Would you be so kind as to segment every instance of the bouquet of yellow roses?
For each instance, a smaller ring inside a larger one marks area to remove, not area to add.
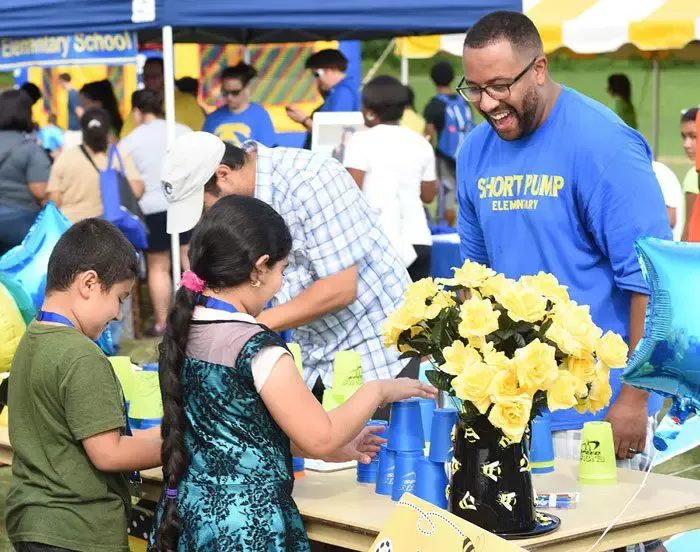
[[[619,335],[611,332],[604,334],[593,322],[588,307],[570,300],[566,287],[561,285],[553,275],[542,272],[515,281],[480,264],[467,260],[461,268],[456,268],[452,279],[424,279],[410,285],[399,308],[388,317],[383,329],[385,346],[398,348],[402,357],[430,357],[436,369],[426,374],[431,383],[454,398],[463,420],[483,415],[511,441],[519,443],[529,422],[546,406],[551,411],[573,408],[582,413],[589,411],[594,413],[608,405],[612,393],[609,381],[609,369],[625,367],[627,360],[628,347]]]

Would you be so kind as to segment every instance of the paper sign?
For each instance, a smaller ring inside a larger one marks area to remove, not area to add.
[[[501,538],[408,493],[405,493],[398,502],[389,519],[368,552],[427,552],[444,551],[485,552],[527,552],[522,548]]]
[[[337,351],[334,361],[333,388],[335,389],[361,386],[363,383],[360,354],[354,351]]]

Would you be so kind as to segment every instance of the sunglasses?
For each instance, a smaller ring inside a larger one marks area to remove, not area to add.
[[[223,88],[221,90],[221,95],[224,97],[232,96],[236,97],[240,95],[243,91],[244,89],[231,90]]]
[[[324,70],[322,69],[312,70],[312,74],[315,79],[318,79],[322,77],[324,73]]]

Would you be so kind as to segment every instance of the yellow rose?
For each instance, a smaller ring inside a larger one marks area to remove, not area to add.
[[[568,409],[574,407],[578,404],[578,398],[586,396],[588,390],[585,382],[567,370],[559,370],[557,378],[551,387],[547,392],[547,403],[548,407],[551,411]]]
[[[536,339],[526,346],[517,350],[514,355],[514,361],[519,382],[522,388],[533,394],[538,390],[547,391],[558,377],[558,366],[555,357],[555,349],[551,346]]]
[[[449,374],[456,375],[460,374],[465,369],[467,369],[473,365],[482,361],[481,355],[474,348],[459,341],[455,341],[452,345],[443,349],[443,355],[445,359],[445,363],[439,367],[441,370]]]
[[[389,314],[386,320],[382,326],[382,335],[384,338],[384,347],[391,347],[396,345],[401,334],[406,328],[403,324],[402,314],[399,309]]]
[[[599,370],[596,377],[591,386],[587,399],[584,403],[585,407],[584,411],[589,410],[594,414],[601,410],[609,405],[612,394],[612,389],[609,382],[609,372],[606,370]],[[577,411],[581,412],[581,410],[577,408]]]
[[[441,290],[440,286],[431,278],[424,278],[409,284],[403,298],[407,299],[412,298],[419,301],[422,299],[424,301],[433,297]]]
[[[510,286],[515,285],[515,280],[507,278],[501,273],[499,273],[494,276],[490,277],[481,285],[479,289],[482,295],[494,297]]]
[[[461,321],[458,327],[459,334],[466,339],[473,338],[483,337],[495,331],[500,327],[498,321],[500,314],[498,311],[493,309],[490,299],[481,299],[473,297],[463,303],[461,307],[460,315]]]
[[[446,292],[440,292],[431,299],[430,305],[427,306],[425,312],[425,320],[431,320],[438,316],[443,309],[451,307],[455,305],[454,294]]]
[[[587,356],[583,358],[570,357],[564,362],[568,371],[581,380],[585,382],[591,382],[595,378],[596,372],[596,360],[591,356]]]
[[[569,302],[569,297],[566,286],[560,285],[558,281],[554,275],[540,271],[536,276],[523,276],[519,279],[523,284],[534,289],[542,295],[553,302]]]
[[[499,397],[514,396],[522,394],[523,390],[519,387],[517,375],[514,370],[507,369],[498,371],[492,380],[489,389],[489,395],[491,396],[491,400],[495,402],[494,397]]]
[[[609,331],[598,340],[596,347],[596,355],[598,359],[602,361],[608,366],[612,368],[623,368],[627,365],[628,347],[620,335]]]
[[[496,297],[498,301],[507,311],[509,317],[515,322],[522,321],[534,323],[543,320],[547,312],[547,299],[533,288],[527,286],[520,282],[516,282],[515,284],[504,287],[502,291],[498,293]]]
[[[593,353],[597,342],[603,331],[593,323],[588,306],[579,306],[574,301],[567,303],[559,303],[554,306],[552,324],[545,335],[557,344],[558,348],[565,354],[582,358]]]
[[[498,370],[481,362],[471,365],[468,369],[462,371],[459,375],[452,380],[452,385],[458,398],[471,402],[483,415],[487,411],[491,403],[488,391],[493,378]]]
[[[488,418],[491,423],[502,431],[504,435],[514,442],[520,442],[526,427],[529,421],[532,404],[532,399],[528,394],[524,393],[516,396],[505,396],[495,397],[494,405],[489,414]]]
[[[401,305],[398,309],[388,315],[386,320],[382,327],[382,334],[384,338],[384,345],[388,348],[397,344],[400,334],[423,321],[425,317],[426,307],[424,300],[419,298],[408,297]],[[412,331],[412,337],[414,336]]]
[[[495,271],[481,264],[468,260],[467,259],[461,268],[454,268],[454,277],[446,282],[449,285],[458,285],[470,288],[479,287],[490,277],[496,275]]]
[[[484,358],[484,362],[500,370],[507,370],[513,368],[513,361],[507,357],[507,355],[503,352],[496,350],[493,344],[486,341],[484,346],[482,349],[482,354]]]

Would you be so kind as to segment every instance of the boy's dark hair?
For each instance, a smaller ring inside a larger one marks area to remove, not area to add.
[[[306,61],[305,65],[306,69],[334,69],[343,72],[347,71],[348,60],[344,54],[338,50],[334,49],[325,49],[311,55]]]
[[[207,287],[214,289],[229,288],[249,282],[257,260],[264,255],[269,255],[267,266],[271,267],[288,256],[292,245],[291,235],[283,218],[269,205],[252,197],[232,195],[221,199],[206,212],[194,230],[190,243],[189,256],[191,270],[206,282]],[[176,293],[173,306],[169,314],[166,331],[160,349],[159,374],[164,414],[162,424],[162,456],[165,487],[176,490],[190,462],[184,440],[187,422],[184,409],[185,397],[182,375],[192,315],[200,295],[183,286]],[[156,529],[154,552],[177,551],[181,521],[175,500],[168,500],[161,520]]]
[[[232,79],[240,80],[244,87],[254,78],[259,74],[253,66],[243,62],[241,62],[236,65],[227,67],[221,72],[221,80]]]
[[[72,225],[59,239],[51,254],[48,265],[46,293],[67,290],[79,274],[92,270],[96,272],[105,291],[109,291],[116,283],[135,279],[138,272],[137,255],[135,249],[116,227],[103,219],[89,218]]]
[[[400,83],[396,78],[389,76],[380,76],[374,78],[365,85],[362,90],[362,104],[376,115],[382,123],[398,121],[402,116],[408,100],[408,95],[405,86]]]
[[[183,77],[175,81],[176,86],[180,92],[190,94],[197,97],[199,90],[199,84],[198,80],[192,77]]]
[[[468,30],[465,38],[464,47],[478,49],[482,48],[501,40],[507,40],[512,46],[514,51],[527,53],[528,57],[532,54],[542,54],[543,46],[538,30],[532,20],[522,13],[510,11],[496,11],[486,15],[479,20]]]
[[[71,75],[68,73],[61,73],[58,78],[62,81],[68,83],[70,83],[72,80]]]
[[[430,76],[436,86],[449,86],[455,77],[454,69],[450,63],[445,61],[435,63],[431,69]]]
[[[620,73],[618,74],[613,74],[608,77],[608,91],[613,94],[622,98],[627,102],[631,104],[631,84],[629,78],[624,74]]]
[[[696,107],[691,107],[691,108],[684,110],[681,115],[681,123],[691,122],[695,122],[698,111],[700,108]]]
[[[22,90],[14,89],[4,91],[0,95],[0,130],[10,130],[22,132],[30,132],[33,128],[31,105],[31,101],[27,93]]]

